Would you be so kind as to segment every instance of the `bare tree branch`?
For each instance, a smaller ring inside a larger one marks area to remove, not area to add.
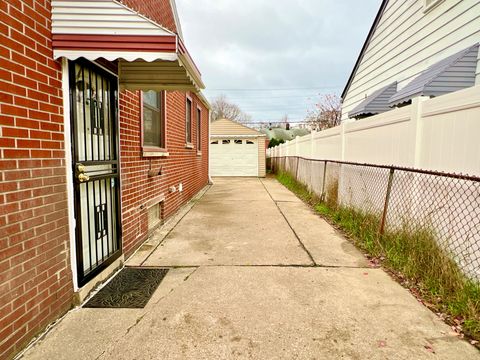
[[[220,95],[212,101],[211,106],[211,117],[213,121],[220,119],[227,119],[238,122],[244,124],[251,122],[251,116],[242,111],[239,106],[235,104],[228,101],[225,95]]]
[[[340,124],[341,120],[341,103],[340,99],[337,95],[333,94],[325,94],[320,96],[319,102],[315,104],[314,109],[308,111],[305,121],[314,129],[317,130],[322,130],[336,126]]]

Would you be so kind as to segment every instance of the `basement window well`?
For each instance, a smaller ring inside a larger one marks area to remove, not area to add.
[[[148,211],[148,231],[149,233],[155,230],[162,222],[162,204],[164,203],[157,203],[149,208]]]

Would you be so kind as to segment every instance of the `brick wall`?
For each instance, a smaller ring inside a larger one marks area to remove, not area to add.
[[[164,193],[165,197],[163,217],[167,218],[174,213],[208,183],[208,111],[195,95],[192,95],[193,102],[192,123],[194,149],[185,148],[185,124],[186,94],[181,92],[168,92],[166,98],[167,108],[166,129],[167,127],[166,142],[169,156],[164,158],[142,158],[141,137],[140,104],[138,93],[125,91],[120,94],[120,138],[122,182],[122,218],[124,251],[127,258],[148,236],[147,211],[145,204]],[[198,155],[195,141],[197,132],[196,117],[196,108],[198,104],[202,109],[202,154]],[[149,168],[157,169],[163,166],[163,174],[152,178],[148,177]],[[178,187],[179,183],[183,183],[183,192],[169,193],[168,188],[174,186]]]
[[[67,206],[66,166],[65,153],[60,63],[52,60],[50,0],[9,0],[0,2],[0,127],[0,359],[9,358],[23,348],[34,336],[71,307],[73,291],[72,275],[69,254],[69,236]],[[164,218],[168,217],[208,183],[208,111],[193,94],[194,110],[198,103],[202,108],[202,155],[197,155],[197,149],[185,149],[185,93],[175,92],[167,94],[167,148],[170,154],[168,158],[150,159],[141,157],[140,130],[140,106],[138,93],[125,91],[120,94],[120,118],[122,190],[123,243],[125,255],[129,256],[147,237],[147,211],[141,206],[160,194],[165,193]],[[153,1],[126,0],[139,6],[159,22],[170,28],[175,28],[171,8],[163,12],[152,7]],[[147,177],[149,168],[164,165],[163,175],[152,178]],[[182,182],[184,192],[168,193],[168,187]],[[193,139],[196,139],[196,118],[193,110]]]
[[[170,4],[170,0],[119,0],[123,3],[128,7],[137,11],[141,14],[147,17],[166,28],[176,33],[177,33],[173,12]]]
[[[8,358],[24,346],[33,336],[70,307],[73,292],[69,258],[69,245],[65,175],[66,171],[64,145],[60,64],[54,61],[51,46],[50,3],[44,0],[28,1],[7,0],[0,3],[0,110],[0,359]]]

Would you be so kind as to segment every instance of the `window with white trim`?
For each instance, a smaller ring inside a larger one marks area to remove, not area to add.
[[[201,151],[201,137],[202,133],[201,124],[201,110],[198,106],[197,111],[197,151]]]
[[[188,96],[186,99],[186,143],[190,145],[191,143],[192,145],[192,101]]]
[[[165,119],[164,92],[149,91],[145,92],[142,92],[142,121],[143,147],[151,148],[166,149],[165,136]]]

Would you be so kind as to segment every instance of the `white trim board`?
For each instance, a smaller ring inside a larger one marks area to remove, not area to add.
[[[69,70],[69,66],[67,58],[62,58],[62,82],[63,104],[64,132],[64,142],[65,156],[67,196],[68,216],[69,237],[70,243],[70,261],[72,273],[72,280],[74,289],[74,293],[78,291],[76,252],[76,247],[75,230],[76,226],[74,206],[74,185],[73,174],[70,165],[72,162],[72,154],[70,149],[72,145],[71,132],[70,107],[70,103]]]

